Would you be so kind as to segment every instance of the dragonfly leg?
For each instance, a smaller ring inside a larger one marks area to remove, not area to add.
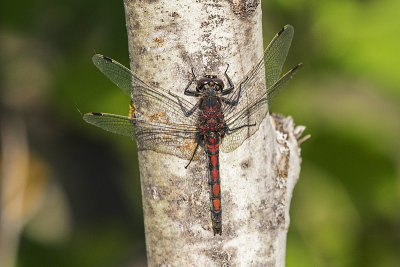
[[[200,105],[200,100],[189,110],[186,109],[183,105],[179,98],[177,96],[177,99],[181,108],[182,111],[186,117],[187,117],[191,116],[194,112],[194,111],[198,109]]]
[[[224,98],[221,98],[223,102],[227,104],[232,106],[236,106],[238,104],[241,94],[242,86],[248,79],[248,77],[245,77],[247,78],[240,83],[238,92],[236,97],[234,98],[236,99],[230,100]]]
[[[225,76],[228,82],[230,87],[226,89],[221,92],[221,95],[226,95],[231,93],[234,89],[234,85],[232,81],[228,75],[227,73],[229,66],[229,64],[227,64],[227,67],[224,73]]]
[[[248,124],[242,125],[238,127],[231,129],[230,130],[229,126],[225,125],[225,133],[229,135],[230,134],[234,133],[236,131],[241,129],[245,127],[251,127],[256,126],[256,123],[252,123],[254,124]]]
[[[221,102],[223,102],[228,105],[235,106],[236,106],[238,102],[233,100],[230,100],[226,98],[222,97],[219,98],[223,101]]]
[[[192,161],[198,149],[200,142],[201,138],[200,140],[200,136],[198,137],[197,138],[197,143],[194,151],[189,162],[185,167],[185,169],[188,168],[188,167]]]
[[[193,76],[192,78],[187,85],[184,90],[184,94],[190,96],[200,96],[199,92],[195,91],[190,91],[189,88],[193,82],[194,81],[196,80],[196,76],[194,72],[194,70],[192,67],[192,76]]]

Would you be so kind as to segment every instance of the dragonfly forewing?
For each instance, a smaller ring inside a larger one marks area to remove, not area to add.
[[[108,57],[104,56],[100,54],[96,54],[91,58],[95,66],[107,77],[123,91],[126,95],[130,96],[131,94],[132,75],[130,70],[121,64],[114,60]]]
[[[250,103],[252,103],[262,95],[273,84],[278,80],[282,70],[283,65],[285,61],[293,38],[294,30],[291,25],[286,25],[276,34],[265,50],[261,58],[259,58],[255,65],[247,72],[237,85],[233,93],[231,94],[230,99],[234,99],[240,92],[241,97],[238,104],[236,107],[230,106],[224,106],[224,113],[231,113],[232,109],[240,110]]]
[[[237,106],[224,105],[225,120],[230,129],[238,129],[238,130],[226,135],[222,143],[221,150],[225,152],[230,152],[234,150],[258,130],[260,124],[268,112],[268,104],[279,91],[293,75],[301,65],[295,67],[279,79],[280,74],[293,38],[294,30],[291,25],[286,25],[275,36],[266,49],[263,55],[250,71],[244,77],[236,88],[230,99],[234,99],[235,95],[240,93],[241,97]],[[255,125],[253,126],[239,128],[244,125]]]

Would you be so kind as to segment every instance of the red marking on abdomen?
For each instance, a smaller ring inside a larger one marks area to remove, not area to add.
[[[219,144],[211,145],[207,144],[207,148],[208,150],[207,152],[212,154],[216,154],[219,150]]]
[[[220,110],[217,104],[212,106],[204,105],[203,104],[203,108],[202,109],[206,112],[218,112]]]
[[[213,184],[215,185],[212,185],[213,196],[216,197],[220,196],[219,195],[219,190],[220,186],[217,184]]]
[[[205,135],[206,151],[209,157],[209,179],[210,187],[211,209],[211,213],[212,225],[214,234],[222,234],[222,223],[221,194],[220,182],[219,167],[219,149],[220,135],[216,132],[211,132],[208,136],[208,134]],[[208,128],[211,128],[210,124]]]
[[[213,167],[216,167],[218,162],[218,155],[209,155],[210,159],[210,161]]]
[[[219,175],[218,169],[213,169],[211,172],[213,181],[216,182],[218,181]]]
[[[218,211],[220,210],[220,200],[218,199],[214,199],[213,202],[214,209]]]

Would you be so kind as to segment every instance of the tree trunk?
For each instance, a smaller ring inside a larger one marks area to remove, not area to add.
[[[295,127],[291,118],[267,115],[257,132],[231,153],[220,153],[221,190],[222,194],[222,235],[214,236],[211,223],[207,156],[203,154],[185,170],[187,161],[176,157],[151,151],[139,151],[139,159],[145,226],[148,266],[285,266],[286,236],[289,224],[289,207],[292,191],[300,172],[300,151],[297,139],[305,127]],[[260,1],[217,1],[213,0],[193,1],[186,0],[150,1],[124,0],[132,71],[144,79],[156,82],[160,86],[168,89],[181,97],[193,102],[192,98],[183,96],[183,90],[189,79],[192,66],[197,76],[210,73],[222,76],[227,65],[231,65],[228,72],[236,85],[261,56],[263,51],[261,9]]]

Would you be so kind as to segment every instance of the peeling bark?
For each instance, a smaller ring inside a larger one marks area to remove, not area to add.
[[[208,162],[204,151],[200,151],[198,160],[185,169],[186,161],[173,156],[147,151],[139,151],[139,160],[143,202],[147,253],[149,266],[285,266],[286,236],[289,224],[289,208],[292,192],[300,171],[300,149],[297,141],[305,127],[295,127],[292,119],[277,115],[267,115],[257,132],[232,153],[220,153],[221,190],[222,194],[222,236],[214,236],[211,225],[208,177]],[[151,80],[194,103],[192,98],[183,97],[183,90],[190,77],[192,66],[197,75],[212,73],[222,77],[227,64],[230,64],[229,74],[236,85],[263,53],[262,27],[260,1],[213,1],[209,0],[195,1],[184,0],[154,1],[140,1],[124,0],[128,33],[131,68],[139,77]]]

